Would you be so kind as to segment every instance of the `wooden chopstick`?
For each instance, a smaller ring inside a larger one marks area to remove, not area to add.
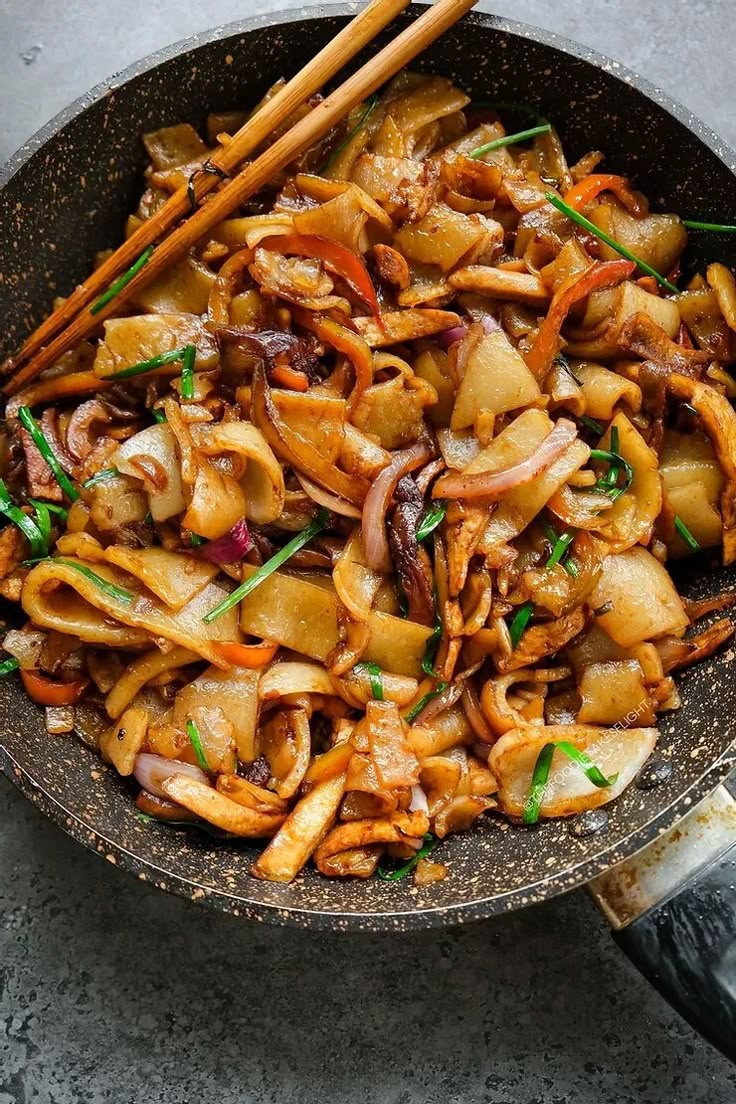
[[[114,299],[94,314],[85,309],[6,384],[3,390],[10,394],[56,361],[60,356],[89,335],[126,300],[162,272],[165,268],[263,186],[304,148],[309,146],[325,134],[359,103],[372,94],[474,6],[476,0],[436,0],[436,4],[429,8],[373,58],[316,106],[253,162],[247,165],[203,206],[196,211],[157,246],[148,262]]]
[[[191,212],[191,188],[198,205],[206,195],[237,170],[245,159],[297,108],[323,87],[343,65],[363,48],[409,4],[410,0],[373,0],[245,123],[229,142],[208,158],[211,171],[195,173],[190,188],[183,184],[152,217],[147,220],[48,317],[29,337],[18,352],[7,364],[11,371],[30,359],[74,318],[76,314],[105,291],[112,282],[129,268],[143,252]]]

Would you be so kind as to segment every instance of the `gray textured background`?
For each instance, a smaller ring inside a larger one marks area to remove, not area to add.
[[[21,799],[7,783],[0,786],[0,1104],[242,1104],[692,1104],[732,1104],[736,1096],[736,1073],[667,1009],[620,955],[583,892],[508,918],[455,930],[391,936],[339,936],[257,927],[160,894],[120,873],[74,844]],[[0,0],[0,161],[50,116],[87,88],[151,50],[218,23],[290,4],[217,0],[198,5],[189,0],[125,0]],[[519,0],[491,5],[500,14],[543,25],[621,59],[673,94],[736,146],[730,0],[673,0],[651,7],[638,0]]]

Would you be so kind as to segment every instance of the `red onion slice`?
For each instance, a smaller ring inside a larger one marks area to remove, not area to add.
[[[139,753],[136,757],[133,774],[143,789],[155,796],[167,800],[171,800],[161,786],[162,781],[176,775],[183,775],[206,784],[210,786],[210,781],[206,774],[196,765],[169,759],[152,753]]]
[[[244,516],[223,536],[206,544],[198,550],[201,557],[216,564],[232,564],[240,561],[250,549],[253,544]]]
[[[394,454],[391,461],[376,477],[366,497],[363,507],[362,541],[367,565],[375,570],[387,572],[391,570],[391,563],[386,528],[386,514],[391,497],[400,479],[426,462],[431,456],[430,447],[424,442],[418,442],[411,447]]]
[[[295,471],[296,476],[304,491],[313,501],[334,513],[354,519],[360,519],[362,515],[359,508],[318,486],[299,472]]]
[[[442,477],[435,483],[432,494],[433,498],[473,499],[478,498],[494,499],[515,488],[528,483],[550,467],[577,437],[577,427],[570,421],[561,418],[531,456],[507,469],[496,472],[459,473],[453,472]]]
[[[460,324],[440,333],[436,336],[436,340],[440,347],[446,350],[451,346],[464,338],[468,330],[468,324]]]

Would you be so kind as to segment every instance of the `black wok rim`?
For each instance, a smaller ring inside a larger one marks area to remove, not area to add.
[[[162,868],[116,843],[55,799],[0,743],[0,769],[28,800],[78,842],[139,879],[158,888],[245,918],[281,925],[337,930],[400,930],[432,928],[486,918],[545,900],[580,886],[612,865],[634,854],[672,826],[726,777],[734,767],[734,745],[708,765],[696,781],[647,823],[593,858],[584,860],[561,872],[522,888],[469,903],[424,908],[411,912],[341,912],[282,907],[259,902],[228,892],[220,892]],[[334,4],[279,11],[225,24],[160,49],[139,60],[92,88],[56,115],[21,146],[0,171],[1,189],[51,138],[100,99],[135,78],[179,56],[210,43],[261,28],[285,26],[301,20],[355,15],[357,4]],[[592,49],[532,25],[477,12],[470,16],[489,28],[553,48],[570,57],[590,63],[632,87],[676,119],[736,175],[736,152],[701,120],[653,84],[621,64]]]

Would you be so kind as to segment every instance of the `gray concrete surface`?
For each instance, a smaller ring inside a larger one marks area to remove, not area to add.
[[[450,931],[389,936],[336,936],[258,927],[162,895],[122,874],[72,843],[2,782],[0,786],[0,1104],[418,1104],[731,1104],[736,1098],[736,1072],[691,1032],[627,965],[582,892],[509,918]],[[172,40],[277,3],[212,0],[205,6],[186,0],[114,3],[109,0],[0,0],[0,160],[71,98],[136,58]],[[637,0],[506,0],[494,10],[570,35],[630,64],[686,103],[732,143],[736,142],[730,0],[674,0],[650,7]]]

